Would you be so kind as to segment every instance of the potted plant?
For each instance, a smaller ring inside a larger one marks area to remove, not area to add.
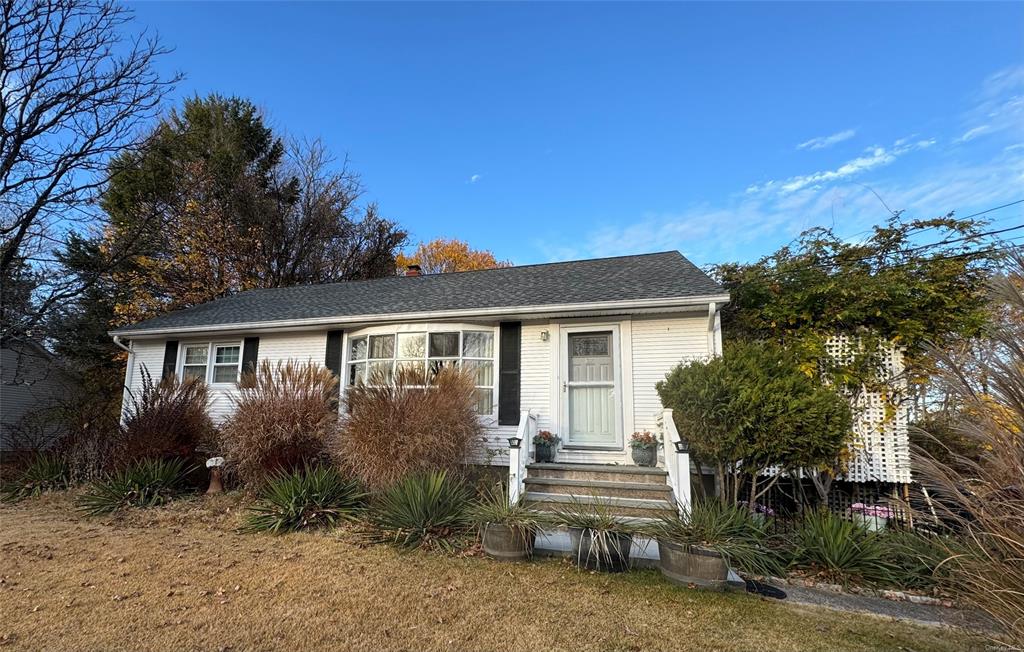
[[[635,432],[631,435],[630,444],[632,457],[634,464],[643,467],[654,467],[657,462],[657,451],[660,444],[659,438],[649,431],[646,430],[641,432]]]
[[[540,430],[533,438],[532,442],[535,448],[535,461],[539,463],[554,462],[554,450],[560,442],[560,438],[555,434],[547,430]]]
[[[521,499],[514,504],[510,502],[508,490],[502,482],[484,492],[480,499],[472,508],[472,516],[480,530],[482,546],[486,554],[500,560],[522,560],[531,556],[537,531],[542,523],[542,518],[540,514],[524,506]]]
[[[749,575],[763,576],[780,574],[783,570],[779,559],[765,545],[767,538],[763,523],[757,521],[746,506],[730,506],[713,499],[697,502],[682,515],[665,516],[649,528],[649,534],[657,539],[660,559],[659,566],[663,575],[675,584],[721,590],[732,588],[729,578],[729,572],[732,567]]]
[[[876,532],[886,529],[888,520],[892,517],[893,513],[890,507],[883,505],[867,505],[859,502],[851,505],[850,510],[852,521],[864,527],[869,531]]]
[[[616,518],[611,512],[611,506],[605,502],[596,501],[592,504],[583,503],[572,496],[569,506],[558,510],[552,518],[553,523],[567,528],[570,538],[571,550],[577,567],[600,571],[621,572],[629,568],[630,554],[635,526]]]

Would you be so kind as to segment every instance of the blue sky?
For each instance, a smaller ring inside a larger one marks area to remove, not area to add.
[[[929,217],[956,210],[961,216],[1024,197],[1024,3],[744,4],[178,3],[134,3],[138,21],[176,49],[159,65],[187,74],[177,96],[216,92],[247,97],[263,109],[273,125],[297,137],[317,137],[361,174],[369,199],[418,238],[457,237],[518,263],[679,249],[699,264],[757,259],[812,225],[833,226],[843,236],[854,236],[888,215],[879,200],[914,217]],[[990,214],[999,227],[1024,223],[1024,204]]]

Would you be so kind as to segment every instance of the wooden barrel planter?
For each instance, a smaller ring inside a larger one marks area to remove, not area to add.
[[[571,551],[578,566],[591,570],[611,572],[622,572],[628,570],[632,543],[632,535],[616,532],[609,532],[603,533],[603,543],[600,534],[596,539],[594,530],[574,527],[569,527]]]
[[[698,546],[684,545],[658,539],[660,558],[659,566],[662,574],[673,583],[684,586],[695,586],[708,589],[725,590],[729,588],[729,567],[726,559],[715,550]]]
[[[524,529],[496,523],[486,523],[482,529],[482,546],[486,554],[498,560],[514,561],[527,559],[532,553],[535,535],[533,532]]]

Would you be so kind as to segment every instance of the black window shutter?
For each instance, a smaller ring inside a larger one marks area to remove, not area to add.
[[[500,332],[498,418],[499,425],[518,425],[520,414],[520,377],[521,355],[521,322],[500,322]]]
[[[259,344],[259,337],[244,337],[242,356],[242,374],[251,373],[255,372],[257,367]]]
[[[330,330],[327,334],[325,365],[336,377],[341,378],[341,373],[343,330]]]
[[[161,379],[172,377],[176,374],[176,364],[179,342],[174,340],[167,340],[165,346],[165,350],[162,369]]]

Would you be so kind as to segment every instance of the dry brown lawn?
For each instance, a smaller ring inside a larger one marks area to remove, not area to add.
[[[74,513],[69,496],[56,494],[0,508],[0,646],[15,650],[558,650],[960,650],[982,645],[959,632],[816,609],[798,608],[745,595],[712,594],[674,587],[649,570],[616,576],[581,573],[559,560],[506,565],[480,557],[401,552],[386,546],[361,546],[354,534],[238,535],[239,497],[182,501],[169,507],[107,519],[91,519]]]

